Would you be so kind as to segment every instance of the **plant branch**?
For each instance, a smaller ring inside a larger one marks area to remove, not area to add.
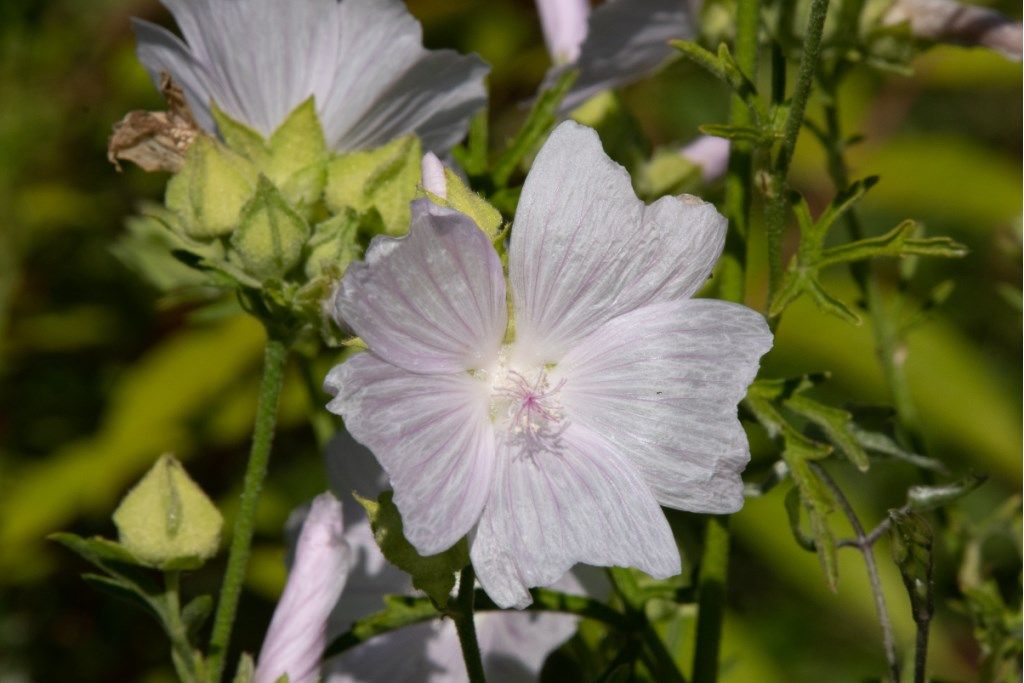
[[[898,683],[900,679],[899,663],[896,651],[894,631],[885,601],[873,548],[873,542],[869,542],[868,538],[860,521],[845,495],[825,469],[816,463],[810,461],[809,465],[820,479],[830,490],[853,529],[856,539],[856,546],[863,556],[869,579],[882,633],[883,646],[893,683]]]
[[[236,519],[226,568],[214,621],[209,650],[209,681],[217,683],[221,677],[250,553],[256,509],[268,466],[288,351],[286,343],[271,336],[267,342],[250,454],[246,469],[238,514]]]
[[[807,28],[803,41],[803,49],[796,83],[790,103],[790,109],[784,125],[781,145],[772,168],[769,184],[770,197],[765,211],[769,262],[769,305],[773,299],[783,277],[782,248],[782,239],[785,228],[787,213],[787,176],[803,121],[818,61],[829,0],[812,0]]]
[[[694,664],[691,678],[694,683],[712,683],[717,680],[722,627],[724,618],[730,540],[729,521],[728,516],[708,516],[698,582],[698,615]]]

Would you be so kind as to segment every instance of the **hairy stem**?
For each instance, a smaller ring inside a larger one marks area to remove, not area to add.
[[[456,601],[456,608],[451,614],[456,627],[469,680],[472,683],[482,683],[486,680],[476,635],[474,619],[475,577],[472,565],[467,565],[461,572],[459,589]]]
[[[768,300],[770,304],[781,282],[783,273],[782,252],[782,241],[787,215],[787,175],[802,125],[819,58],[824,26],[830,0],[812,0],[807,28],[803,41],[803,50],[796,82],[790,103],[790,109],[784,125],[781,145],[772,168],[769,184],[770,197],[765,212],[769,262],[769,291]]]
[[[900,672],[895,643],[894,629],[887,608],[872,544],[859,519],[845,495],[826,470],[816,463],[810,462],[810,466],[821,480],[831,491],[854,531],[856,541],[854,545],[861,553],[864,559],[882,633],[883,646],[893,683],[900,682]]]
[[[749,233],[749,225],[753,164],[751,144],[735,140],[732,144],[725,184],[725,212],[735,230],[745,240]],[[759,0],[739,0],[737,8],[737,31],[735,47],[735,58],[744,75],[752,81],[756,78],[758,46]],[[730,124],[737,126],[751,126],[751,112],[740,96],[733,95],[730,106]],[[738,257],[745,257],[741,252]]]
[[[698,616],[694,665],[691,678],[694,683],[713,683],[718,678],[719,653],[724,616],[728,566],[728,555],[730,543],[729,520],[728,516],[708,516],[698,582]]]
[[[267,342],[251,448],[243,483],[240,505],[233,532],[227,565],[219,597],[209,648],[209,680],[214,683],[220,680],[224,667],[224,660],[230,641],[232,629],[249,558],[256,510],[269,460],[288,351],[285,342],[271,337]]]

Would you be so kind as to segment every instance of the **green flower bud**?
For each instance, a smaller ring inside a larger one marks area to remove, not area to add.
[[[331,213],[339,213],[348,207],[364,214],[374,209],[382,219],[384,232],[395,235],[406,234],[410,223],[410,203],[415,197],[420,177],[420,142],[415,136],[405,136],[376,149],[341,155],[329,162],[324,196]]]
[[[358,257],[360,250],[357,240],[357,232],[360,220],[354,211],[348,210],[316,225],[308,244],[308,252],[305,264],[305,275],[311,280],[321,275],[331,273],[338,278],[342,275],[350,262]]]
[[[172,455],[165,454],[127,494],[113,515],[113,520],[118,529],[120,543],[143,563],[155,567],[178,566],[195,566],[218,551],[223,520],[218,510]]]
[[[184,167],[168,184],[166,195],[167,206],[181,215],[186,236],[196,239],[211,239],[229,234],[237,227],[242,209],[252,196],[256,186],[257,173],[250,162],[209,137],[199,136],[189,149]]]
[[[246,271],[257,279],[281,278],[299,262],[306,242],[310,235],[310,226],[287,202],[274,185],[261,175],[255,194],[242,211],[241,223],[231,237],[231,245]]]

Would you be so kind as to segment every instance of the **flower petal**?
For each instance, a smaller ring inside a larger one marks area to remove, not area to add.
[[[569,112],[600,91],[623,86],[640,79],[654,71],[669,59],[675,51],[667,42],[672,39],[687,39],[695,36],[694,19],[687,3],[681,0],[606,0],[591,13],[587,33],[574,66],[580,72],[571,90],[561,104],[561,111]],[[545,82],[552,83],[559,74],[553,70]]]
[[[713,206],[691,197],[665,197],[646,207],[635,195],[627,171],[607,157],[595,132],[568,120],[554,131],[538,155],[524,186],[513,228],[510,251],[510,276],[515,304],[517,345],[521,345],[540,362],[557,361],[571,346],[614,317],[651,303],[690,297],[707,278],[724,245],[726,221]]]
[[[335,297],[335,314],[339,321],[349,325],[380,358],[411,371],[431,373],[459,372],[488,365],[497,357],[506,326],[505,286],[500,261],[489,240],[468,216],[421,199],[413,203],[410,235],[401,238],[375,237],[363,262],[350,264]]]
[[[523,608],[531,602],[529,587],[551,585],[577,562],[605,566],[633,566],[661,579],[680,572],[680,556],[666,518],[637,471],[605,441],[581,425],[569,424],[561,435],[562,447],[557,453],[545,452],[529,455],[500,446],[491,493],[471,544],[471,559],[481,585],[498,606]]]
[[[484,105],[486,65],[476,56],[463,56],[449,50],[429,51],[423,48],[421,27],[399,0],[305,0],[283,4],[280,0],[248,0],[239,3],[216,0],[164,0],[181,29],[188,47],[171,34],[144,22],[137,24],[140,58],[158,84],[160,71],[168,71],[176,82],[186,84],[185,93],[198,121],[211,132],[214,128],[210,108],[211,100],[232,117],[269,136],[296,106],[313,95],[328,144],[339,152],[377,146],[408,133],[418,133],[427,148],[444,152],[464,135],[470,116]]]
[[[494,436],[488,413],[487,386],[465,373],[449,375],[418,375],[398,368],[369,353],[362,353],[334,368],[325,381],[325,388],[335,396],[327,408],[343,417],[347,428],[355,439],[370,449],[388,474],[395,492],[394,501],[402,516],[405,535],[422,555],[436,554],[452,546],[471,529],[479,517],[490,488],[494,461]]]
[[[568,353],[551,378],[565,378],[561,396],[566,418],[600,433],[640,471],[661,505],[695,512],[728,513],[737,511],[743,504],[741,473],[750,457],[746,435],[737,417],[737,403],[743,398],[758,369],[759,358],[771,348],[772,336],[762,315],[746,307],[726,302],[698,299],[652,305],[625,315],[602,326]]]
[[[284,591],[276,608],[261,649],[254,679],[256,683],[272,683],[284,675],[296,683],[311,683],[317,680],[326,640],[328,618],[345,586],[351,562],[351,552],[343,537],[342,505],[328,492],[314,499],[297,541],[294,559]]]

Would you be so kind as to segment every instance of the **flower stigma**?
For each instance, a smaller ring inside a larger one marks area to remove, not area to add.
[[[497,362],[491,371],[476,370],[471,374],[490,385],[489,414],[498,431],[499,436],[508,446],[512,446],[524,456],[531,456],[543,453],[557,453],[562,449],[561,436],[567,425],[559,395],[567,380],[552,378],[553,364],[536,365],[512,362],[508,344],[502,348]]]

